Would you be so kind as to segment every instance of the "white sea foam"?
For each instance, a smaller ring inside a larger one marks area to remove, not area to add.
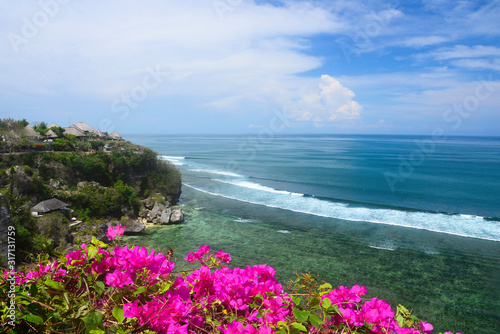
[[[165,155],[161,156],[168,160],[184,160],[185,158],[186,157],[176,156],[168,156]]]
[[[188,171],[198,172],[201,173],[205,173],[221,175],[235,177],[241,177],[243,176],[236,173],[224,171],[215,170],[197,169],[188,169]]]
[[[383,250],[394,251],[395,249],[395,248],[383,246],[379,246],[369,245],[370,248],[378,249]]]
[[[275,232],[286,234],[292,233],[290,231],[286,230],[279,230]]]
[[[246,219],[238,218],[239,219],[235,219],[234,222],[243,223],[249,223],[254,221],[250,219]]]
[[[372,248],[384,250],[394,251],[397,247],[394,242],[393,242],[389,240],[385,240],[387,241],[377,242],[379,243],[369,245],[370,248]]]
[[[297,196],[303,196],[303,194],[290,192],[286,191],[278,190],[265,186],[256,183],[245,181],[229,181],[225,180],[213,179],[213,181],[215,181],[233,185],[246,188],[257,190],[264,191],[277,194],[281,194]]]
[[[225,189],[218,187],[216,192],[185,184],[186,186],[211,195],[269,207],[282,209],[307,214],[344,220],[383,224],[431,231],[466,237],[471,237],[494,241],[500,241],[500,223],[486,220],[478,216],[466,217],[459,215],[452,215],[440,213],[403,211],[403,210],[356,207],[342,203],[337,203],[318,199],[313,197],[291,196],[289,192],[280,191],[252,183],[232,182],[217,180],[230,185]]]
[[[180,161],[185,159],[185,157],[170,156],[162,155],[159,157],[164,160],[168,161],[175,165],[184,165],[184,162]]]

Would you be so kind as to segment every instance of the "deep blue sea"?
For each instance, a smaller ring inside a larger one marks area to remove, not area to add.
[[[389,301],[394,307],[399,303],[413,309],[414,314],[434,324],[436,332],[448,330],[469,333],[500,333],[500,138],[472,137],[450,137],[443,139],[416,136],[304,135],[263,137],[257,135],[217,136],[128,135],[125,139],[151,148],[180,169],[183,177],[183,192],[180,203],[186,213],[186,222],[182,225],[150,228],[146,237],[129,238],[129,242],[143,244],[158,248],[174,246],[178,257],[182,258],[203,244],[231,253],[234,267],[265,263],[274,267],[283,282],[294,278],[296,272],[310,272],[333,285],[366,285],[369,295]]]

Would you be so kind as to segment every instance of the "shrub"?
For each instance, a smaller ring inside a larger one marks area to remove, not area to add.
[[[36,224],[38,232],[41,238],[38,241],[42,240],[44,245],[50,238],[51,242],[47,249],[40,249],[35,242],[35,251],[38,251],[48,253],[52,253],[56,248],[61,247],[65,247],[69,241],[71,243],[71,237],[69,233],[69,227],[64,218],[63,214],[55,212],[36,219]]]
[[[33,174],[33,171],[31,167],[26,165],[22,167],[24,168],[23,169],[26,174],[30,176],[34,175]]]

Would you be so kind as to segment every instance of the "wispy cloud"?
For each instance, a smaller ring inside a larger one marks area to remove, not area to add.
[[[461,45],[457,45],[451,48],[443,48],[424,54],[419,55],[420,58],[429,57],[438,60],[444,60],[462,58],[474,58],[494,56],[500,56],[500,48],[495,46],[489,46],[479,45],[471,46]]]
[[[496,58],[491,60],[483,59],[462,59],[454,61],[453,64],[458,67],[462,67],[472,69],[482,69],[500,71],[500,58]]]
[[[414,47],[418,48],[442,43],[450,40],[450,38],[449,37],[437,36],[421,36],[417,37],[413,37],[402,41],[402,45],[410,47]]]

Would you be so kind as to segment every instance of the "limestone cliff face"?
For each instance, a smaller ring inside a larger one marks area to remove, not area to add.
[[[4,196],[0,194],[0,250],[2,266],[3,264],[4,266],[8,256],[7,248],[8,244],[8,228],[11,224],[11,217],[8,206],[7,202]]]

